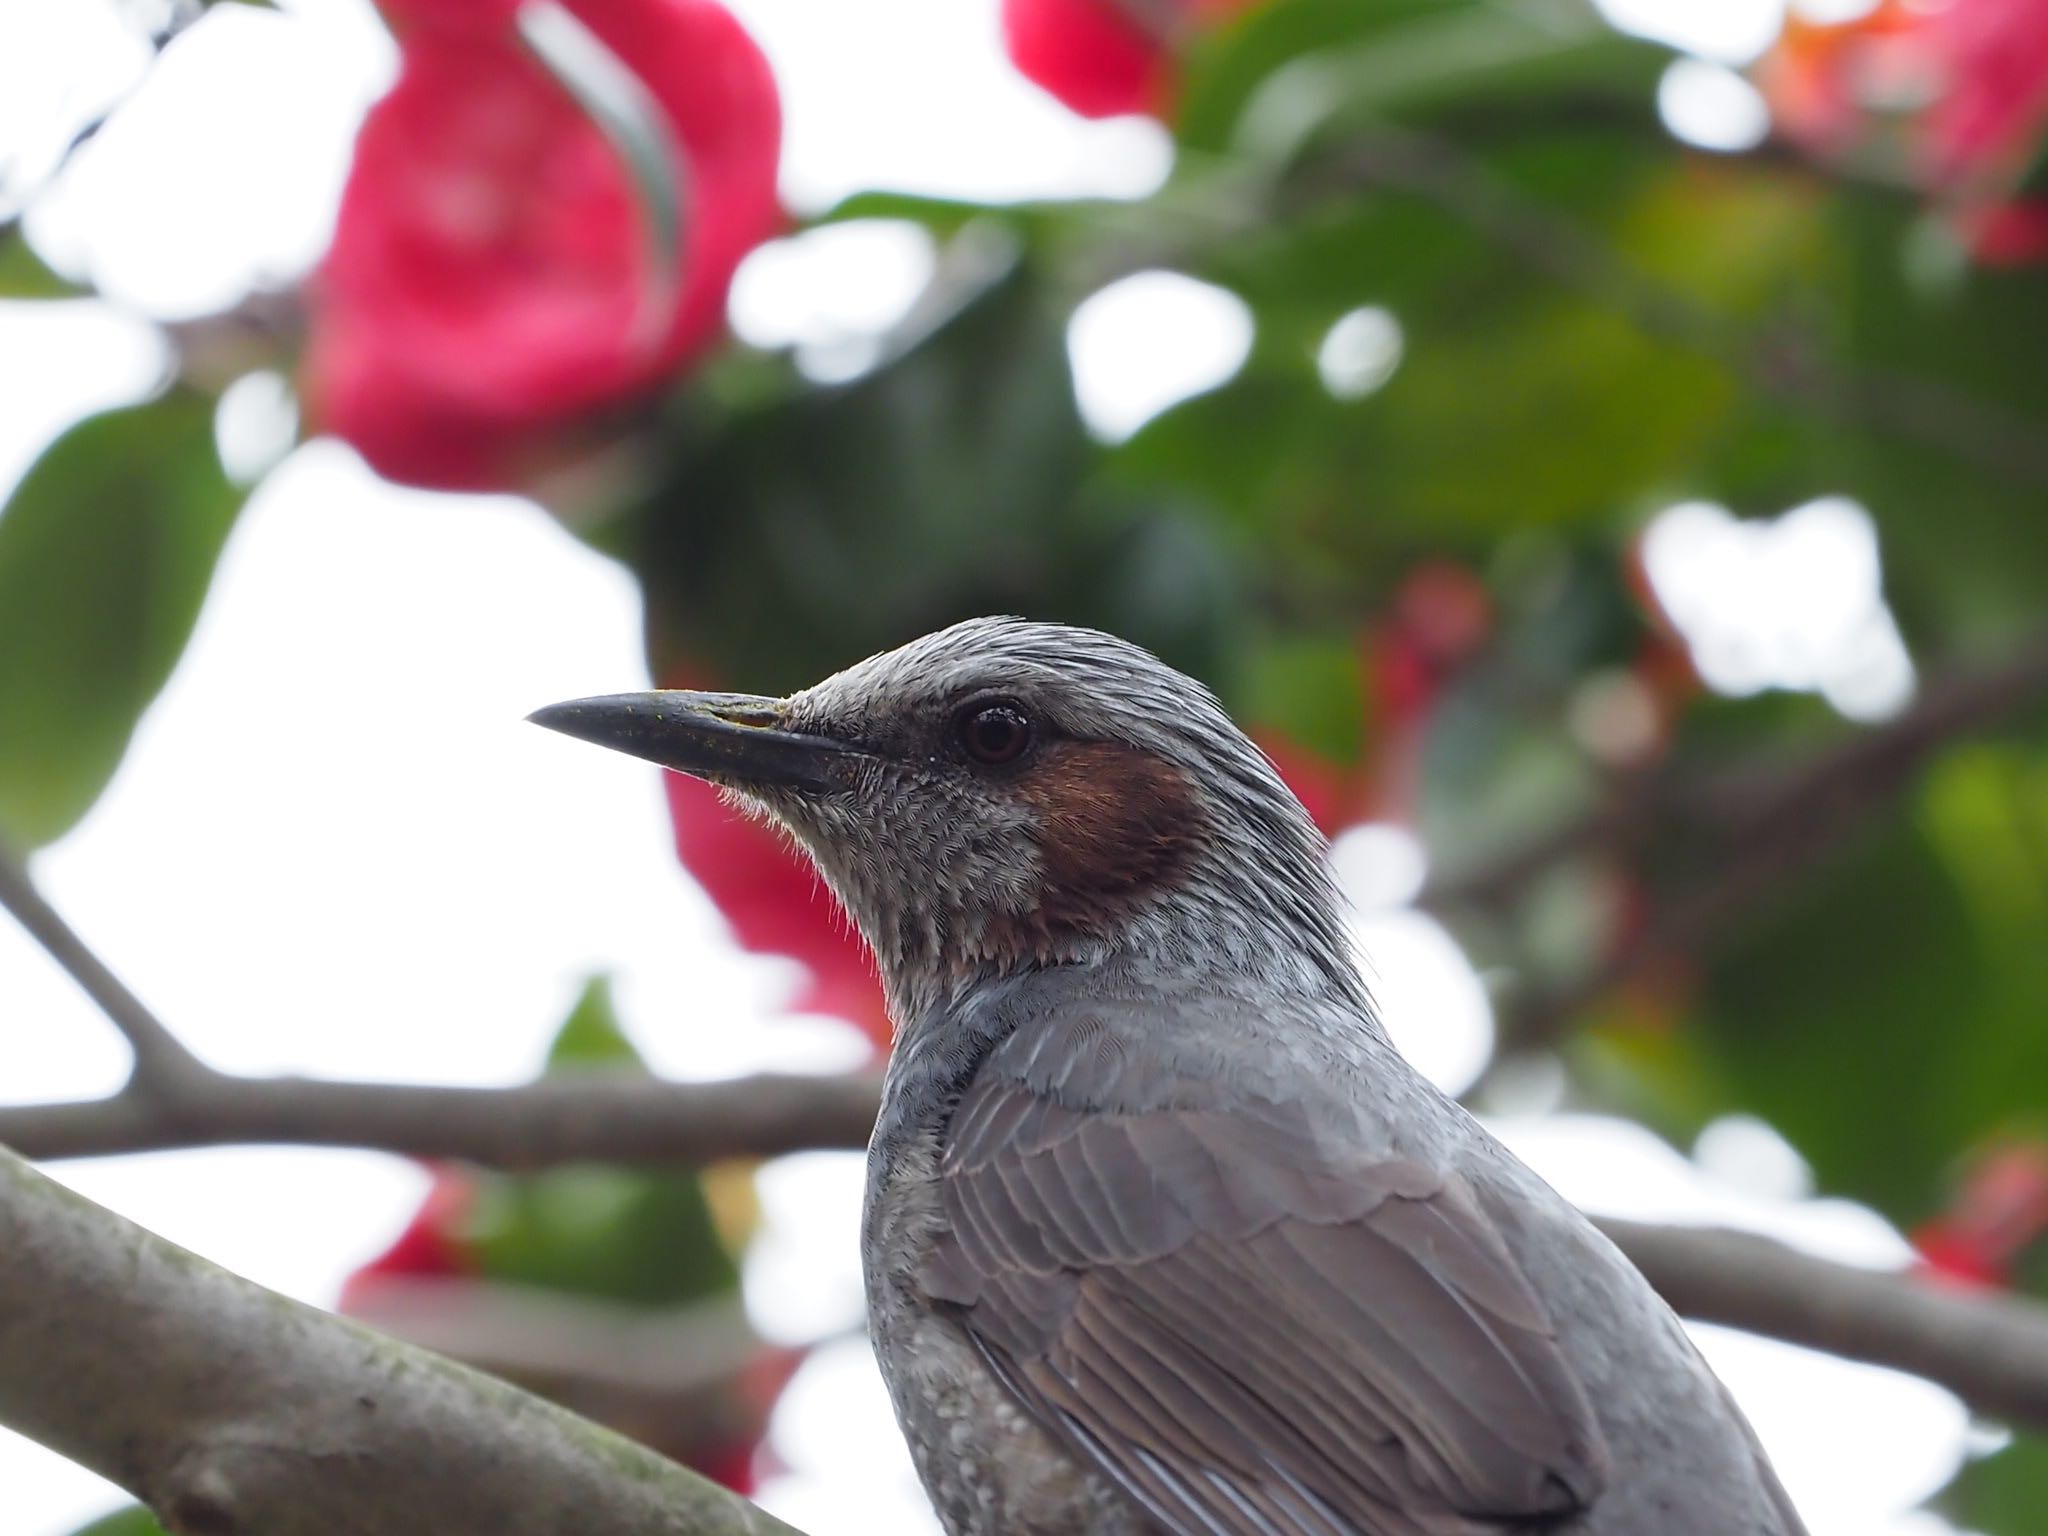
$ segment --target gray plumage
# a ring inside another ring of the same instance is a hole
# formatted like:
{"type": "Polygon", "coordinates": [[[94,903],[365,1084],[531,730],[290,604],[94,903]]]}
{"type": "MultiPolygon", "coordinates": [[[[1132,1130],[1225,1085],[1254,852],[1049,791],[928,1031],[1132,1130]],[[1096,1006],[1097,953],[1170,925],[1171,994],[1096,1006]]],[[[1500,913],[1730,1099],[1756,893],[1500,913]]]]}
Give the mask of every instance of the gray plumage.
{"type": "Polygon", "coordinates": [[[704,706],[774,736],[832,744],[802,783],[766,783],[639,738],[614,744],[718,778],[801,840],[874,946],[899,1030],[869,1160],[864,1252],[873,1340],[913,1457],[951,1536],[1476,1536],[1526,1530],[1593,1536],[1796,1536],[1803,1528],[1742,1417],[1647,1282],[1584,1218],[1400,1059],[1371,1008],[1310,819],[1209,692],[1132,645],[1090,630],[979,619],[866,661],[785,701],[704,706]],[[1019,720],[1026,745],[999,762],[975,756],[1019,720]]]}

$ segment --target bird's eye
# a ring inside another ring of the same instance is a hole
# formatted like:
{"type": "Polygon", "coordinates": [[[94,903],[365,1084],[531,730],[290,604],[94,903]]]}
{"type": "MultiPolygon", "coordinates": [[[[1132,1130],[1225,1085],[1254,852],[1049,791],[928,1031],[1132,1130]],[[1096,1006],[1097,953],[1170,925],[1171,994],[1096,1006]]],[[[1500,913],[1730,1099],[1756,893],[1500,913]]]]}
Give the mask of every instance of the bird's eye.
{"type": "Polygon", "coordinates": [[[979,762],[992,765],[1007,763],[1019,757],[1031,742],[1032,724],[1019,707],[1011,703],[993,703],[969,707],[961,716],[958,729],[962,746],[969,756],[979,762]]]}

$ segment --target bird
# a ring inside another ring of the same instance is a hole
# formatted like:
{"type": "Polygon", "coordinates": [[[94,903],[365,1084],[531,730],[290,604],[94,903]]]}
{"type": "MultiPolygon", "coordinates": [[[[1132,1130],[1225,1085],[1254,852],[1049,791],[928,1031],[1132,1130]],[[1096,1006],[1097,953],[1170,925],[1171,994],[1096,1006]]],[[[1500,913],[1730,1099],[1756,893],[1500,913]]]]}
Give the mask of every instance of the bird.
{"type": "Polygon", "coordinates": [[[1369,993],[1318,828],[1208,688],[1134,644],[1098,630],[1014,618],[976,618],[923,636],[784,697],[662,690],[575,700],[536,711],[534,722],[710,781],[801,844],[873,949],[896,1032],[867,1159],[861,1247],[871,1339],[912,1459],[948,1536],[1794,1536],[1805,1530],[1753,1431],[1663,1301],[1611,1241],[1395,1050],[1369,993]]]}

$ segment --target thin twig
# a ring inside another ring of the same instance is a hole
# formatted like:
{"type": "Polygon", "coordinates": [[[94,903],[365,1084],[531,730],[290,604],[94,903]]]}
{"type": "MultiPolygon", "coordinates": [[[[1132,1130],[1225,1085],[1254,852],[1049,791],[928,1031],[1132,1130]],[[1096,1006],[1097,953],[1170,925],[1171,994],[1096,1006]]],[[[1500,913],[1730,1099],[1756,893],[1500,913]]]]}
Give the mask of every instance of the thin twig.
{"type": "Polygon", "coordinates": [[[0,904],[72,978],[126,1038],[134,1054],[134,1084],[147,1090],[170,1090],[180,1081],[210,1072],[102,962],[38,891],[25,863],[10,850],[0,846],[0,904]]]}

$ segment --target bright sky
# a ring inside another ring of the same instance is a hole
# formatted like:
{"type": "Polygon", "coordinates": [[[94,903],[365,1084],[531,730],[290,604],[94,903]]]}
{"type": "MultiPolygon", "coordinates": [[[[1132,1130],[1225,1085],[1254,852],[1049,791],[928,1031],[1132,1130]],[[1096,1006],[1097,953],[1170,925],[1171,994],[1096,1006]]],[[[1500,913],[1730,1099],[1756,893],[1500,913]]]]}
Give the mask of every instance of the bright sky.
{"type": "MultiPolygon", "coordinates": [[[[498,1083],[527,1076],[585,974],[614,971],[625,1016],[656,1065],[680,1075],[843,1068],[857,1053],[841,1026],[783,1016],[790,968],[736,954],[709,904],[673,864],[656,780],[640,766],[524,726],[526,710],[555,698],[644,685],[636,592],[625,575],[519,499],[431,497],[378,484],[347,451],[323,442],[297,451],[262,484],[233,539],[196,640],[104,801],[35,871],[75,924],[204,1057],[223,1068],[498,1083]]],[[[390,71],[391,49],[363,0],[299,0],[282,15],[226,6],[199,23],[30,220],[42,248],[145,316],[196,314],[302,270],[322,248],[353,125],[390,71]]],[[[785,191],[804,210],[876,184],[966,196],[1140,195],[1165,176],[1172,148],[1153,124],[1083,124],[1015,78],[996,49],[992,0],[744,0],[736,5],[773,56],[788,107],[785,191]]],[[[1848,713],[1883,713],[1911,690],[1911,666],[1883,600],[1874,534],[1852,505],[1831,500],[1763,525],[1695,505],[1668,513],[1652,546],[1652,574],[1698,653],[1730,691],[1821,687],[1848,713]],[[1794,624],[1793,590],[1825,630],[1794,624]]],[[[283,1292],[322,1304],[412,1209],[421,1181],[407,1163],[372,1154],[236,1149],[65,1165],[61,1177],[147,1225],[283,1292]]],[[[1821,1536],[1917,1536],[1949,1528],[1908,1510],[1949,1476],[1965,1444],[1961,1406],[1924,1383],[1713,1330],[1699,1331],[1821,1536]]],[[[1604,1211],[1746,1223],[1854,1262],[1901,1263],[1904,1242],[1871,1212],[1808,1197],[1804,1166],[1766,1125],[1717,1125],[1690,1159],[1621,1122],[1544,1114],[1559,1085],[1534,1081],[1502,1134],[1572,1197],[1604,1211]]],[[[818,1536],[931,1530],[864,1347],[848,1343],[816,1355],[778,1410],[773,1508],[818,1536]]],[[[1409,1054],[1453,1091],[1484,1065],[1492,1030],[1486,991],[1447,932],[1407,905],[1424,872],[1412,839],[1383,827],[1350,834],[1336,853],[1380,992],[1409,1054]]],[[[857,373],[930,270],[930,242],[900,225],[804,236],[760,254],[735,288],[735,327],[758,344],[793,345],[816,377],[857,373]]],[[[1229,294],[1167,274],[1143,274],[1082,308],[1070,336],[1078,389],[1095,431],[1115,439],[1176,398],[1229,377],[1250,345],[1250,318],[1229,294]]],[[[96,304],[0,308],[0,490],[75,415],[147,391],[164,358],[149,326],[96,304]]],[[[103,0],[0,0],[0,197],[36,179],[71,119],[118,92],[144,62],[103,0]]],[[[768,1228],[750,1259],[749,1298],[767,1332],[792,1339],[841,1331],[858,1319],[857,1156],[810,1155],[763,1171],[768,1228]]],[[[12,927],[0,923],[0,1101],[102,1094],[120,1083],[126,1051],[80,996],[12,927]]],[[[1700,142],[1738,141],[1746,88],[1724,67],[1751,57],[1778,20],[1769,0],[1609,0],[1629,26],[1680,34],[1705,57],[1665,90],[1667,118],[1700,142]]],[[[0,1430],[0,1475],[10,1533],[56,1536],[120,1501],[109,1485],[0,1430]]],[[[1367,305],[1335,326],[1320,359],[1332,389],[1366,393],[1399,369],[1399,319],[1367,305]]],[[[260,462],[279,428],[276,382],[245,385],[223,425],[243,462],[260,462]]]]}

